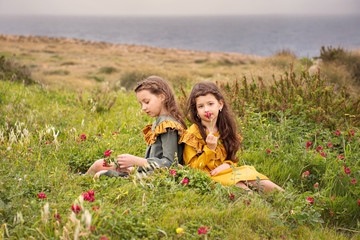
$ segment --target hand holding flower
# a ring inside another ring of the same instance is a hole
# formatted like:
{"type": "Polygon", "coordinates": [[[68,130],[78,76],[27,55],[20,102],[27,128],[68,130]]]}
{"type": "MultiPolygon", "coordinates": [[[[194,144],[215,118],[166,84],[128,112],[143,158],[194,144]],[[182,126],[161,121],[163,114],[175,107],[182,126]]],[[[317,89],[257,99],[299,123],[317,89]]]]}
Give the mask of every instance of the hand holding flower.
{"type": "Polygon", "coordinates": [[[216,137],[211,133],[209,133],[206,139],[206,143],[209,149],[213,150],[214,151],[216,150],[218,139],[218,137],[216,137]]]}
{"type": "Polygon", "coordinates": [[[138,157],[133,155],[127,154],[122,154],[117,156],[117,162],[120,169],[124,169],[135,166],[144,166],[147,162],[147,160],[143,158],[138,157]]]}

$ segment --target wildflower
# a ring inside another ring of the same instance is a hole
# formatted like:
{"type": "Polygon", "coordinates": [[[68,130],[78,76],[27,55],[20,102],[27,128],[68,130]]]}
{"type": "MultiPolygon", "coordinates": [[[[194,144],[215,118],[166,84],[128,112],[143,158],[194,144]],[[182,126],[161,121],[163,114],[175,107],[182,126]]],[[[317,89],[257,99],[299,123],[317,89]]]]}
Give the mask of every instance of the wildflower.
{"type": "Polygon", "coordinates": [[[31,152],[33,150],[30,148],[28,148],[27,151],[31,152]]]}
{"type": "Polygon", "coordinates": [[[336,156],[342,160],[344,159],[344,156],[342,155],[338,155],[336,156]]]}
{"type": "Polygon", "coordinates": [[[333,148],[333,146],[331,142],[327,144],[328,147],[333,148]]]}
{"type": "Polygon", "coordinates": [[[323,147],[319,146],[318,146],[316,150],[318,152],[321,150],[323,150],[323,147]]]}
{"type": "Polygon", "coordinates": [[[109,240],[106,236],[102,236],[100,240],[109,240]]]}
{"type": "Polygon", "coordinates": [[[94,210],[98,210],[100,208],[97,206],[95,206],[91,209],[94,210]]]}
{"type": "Polygon", "coordinates": [[[319,184],[317,183],[315,183],[314,186],[314,188],[318,188],[319,184]]]}
{"type": "Polygon", "coordinates": [[[267,149],[267,151],[270,155],[271,154],[271,150],[269,149],[267,149]]]}
{"type": "Polygon", "coordinates": [[[350,184],[357,184],[357,182],[355,178],[353,178],[350,184]]]}
{"type": "Polygon", "coordinates": [[[82,141],[85,141],[86,139],[86,135],[84,134],[83,133],[80,137],[82,141]]]}
{"type": "Polygon", "coordinates": [[[79,214],[81,210],[81,206],[80,208],[77,204],[76,206],[72,205],[71,207],[73,212],[76,214],[79,214]]]}
{"type": "Polygon", "coordinates": [[[352,130],[350,130],[351,135],[354,136],[354,131],[352,130]]]}
{"type": "Polygon", "coordinates": [[[89,201],[90,201],[90,197],[88,193],[82,193],[82,196],[84,200],[89,201]]]}
{"type": "Polygon", "coordinates": [[[113,151],[112,150],[108,150],[104,152],[104,155],[107,157],[109,157],[112,152],[113,154],[113,151]]]}
{"type": "Polygon", "coordinates": [[[335,135],[341,135],[341,132],[338,130],[336,130],[335,133],[335,135]]]}
{"type": "Polygon", "coordinates": [[[93,196],[95,195],[93,194],[95,194],[93,190],[89,190],[88,193],[90,197],[93,196]]]}
{"type": "Polygon", "coordinates": [[[171,169],[170,172],[171,175],[175,176],[176,174],[176,170],[175,169],[171,169]]]}
{"type": "Polygon", "coordinates": [[[180,234],[183,233],[184,233],[184,229],[179,227],[179,228],[176,229],[176,233],[180,234]]]}
{"type": "Polygon", "coordinates": [[[235,196],[232,192],[229,196],[230,199],[233,200],[235,199],[235,196]]]}
{"type": "Polygon", "coordinates": [[[249,201],[245,201],[244,199],[243,203],[249,205],[250,205],[250,202],[249,201]]]}
{"type": "Polygon", "coordinates": [[[207,112],[205,115],[206,118],[210,119],[212,115],[211,112],[207,112]]]}
{"type": "Polygon", "coordinates": [[[275,148],[279,148],[279,146],[277,145],[275,145],[275,148]]]}
{"type": "Polygon", "coordinates": [[[309,204],[313,204],[314,203],[314,199],[310,197],[309,196],[306,200],[309,202],[311,203],[309,204]]]}
{"type": "Polygon", "coordinates": [[[91,225],[90,228],[90,230],[92,233],[95,232],[96,226],[95,225],[91,225]]]}
{"type": "Polygon", "coordinates": [[[97,136],[101,137],[101,134],[99,133],[98,132],[97,136]]]}
{"type": "Polygon", "coordinates": [[[60,215],[58,214],[54,214],[54,218],[57,219],[55,220],[61,222],[62,221],[60,215]]]}
{"type": "Polygon", "coordinates": [[[334,200],[336,198],[335,195],[333,195],[329,198],[332,200],[334,200]]]}
{"type": "Polygon", "coordinates": [[[187,178],[185,178],[182,180],[182,184],[186,184],[190,182],[189,181],[187,178]]]}
{"type": "Polygon", "coordinates": [[[320,154],[322,157],[326,157],[326,154],[324,152],[320,152],[322,153],[320,154]]]}
{"type": "Polygon", "coordinates": [[[346,168],[344,169],[345,173],[349,175],[351,172],[352,171],[348,168],[346,168]]]}
{"type": "Polygon", "coordinates": [[[44,143],[47,145],[52,143],[48,141],[47,141],[44,143]]]}
{"type": "Polygon", "coordinates": [[[306,147],[307,152],[309,148],[312,144],[312,142],[308,141],[307,140],[306,147]]]}
{"type": "Polygon", "coordinates": [[[358,200],[358,205],[360,208],[360,200],[358,200]]]}
{"type": "Polygon", "coordinates": [[[209,227],[202,226],[198,229],[198,233],[199,235],[203,234],[207,234],[207,229],[208,231],[209,227]]]}
{"type": "Polygon", "coordinates": [[[309,175],[309,171],[306,171],[302,173],[302,178],[307,178],[309,175]]]}
{"type": "Polygon", "coordinates": [[[117,135],[119,133],[116,131],[111,134],[113,135],[117,135]]]}
{"type": "Polygon", "coordinates": [[[42,192],[38,194],[38,198],[41,199],[45,199],[46,197],[46,195],[42,192]]]}

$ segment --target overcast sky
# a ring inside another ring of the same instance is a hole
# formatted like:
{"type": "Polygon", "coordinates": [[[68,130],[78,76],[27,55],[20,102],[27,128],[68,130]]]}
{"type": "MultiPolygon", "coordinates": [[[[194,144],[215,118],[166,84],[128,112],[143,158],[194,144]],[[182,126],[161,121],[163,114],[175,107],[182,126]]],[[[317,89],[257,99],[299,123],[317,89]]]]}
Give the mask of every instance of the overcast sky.
{"type": "Polygon", "coordinates": [[[165,15],[232,15],[255,14],[316,14],[320,15],[337,14],[360,14],[360,0],[0,0],[0,15],[32,14],[63,15],[165,15]]]}

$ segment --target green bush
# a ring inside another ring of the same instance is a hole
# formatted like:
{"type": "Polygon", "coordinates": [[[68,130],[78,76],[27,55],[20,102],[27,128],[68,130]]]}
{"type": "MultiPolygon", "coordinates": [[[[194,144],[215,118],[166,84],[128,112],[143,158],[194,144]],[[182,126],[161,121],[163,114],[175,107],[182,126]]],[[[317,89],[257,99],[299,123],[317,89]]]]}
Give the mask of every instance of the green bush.
{"type": "Polygon", "coordinates": [[[8,59],[4,57],[6,56],[0,56],[0,80],[3,80],[12,81],[24,83],[26,85],[37,83],[31,78],[31,73],[29,69],[25,66],[22,66],[14,61],[13,59],[8,59]]]}

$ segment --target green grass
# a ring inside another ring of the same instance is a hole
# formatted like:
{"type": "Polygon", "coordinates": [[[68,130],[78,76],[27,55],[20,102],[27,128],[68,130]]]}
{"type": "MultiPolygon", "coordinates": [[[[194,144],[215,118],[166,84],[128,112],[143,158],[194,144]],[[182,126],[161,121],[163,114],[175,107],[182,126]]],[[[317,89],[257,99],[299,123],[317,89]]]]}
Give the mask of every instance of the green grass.
{"type": "Polygon", "coordinates": [[[302,114],[256,112],[247,107],[239,124],[243,141],[243,151],[239,154],[240,162],[255,166],[257,170],[287,190],[284,194],[276,192],[268,195],[256,194],[249,196],[238,188],[221,186],[212,182],[206,174],[187,168],[175,168],[178,173],[174,176],[166,169],[142,179],[109,179],[93,180],[90,176],[80,176],[77,171],[84,171],[108,149],[114,150],[116,154],[126,153],[143,156],[146,150],[141,129],[154,120],[142,113],[133,93],[100,89],[78,93],[74,91],[45,89],[37,85],[25,86],[18,82],[0,81],[0,218],[1,222],[0,239],[61,239],[100,239],[101,235],[113,239],[204,239],[206,235],[198,235],[198,229],[202,226],[208,227],[206,239],[358,239],[360,212],[358,204],[360,193],[360,175],[359,168],[360,150],[360,131],[350,125],[341,129],[341,135],[335,135],[333,130],[306,119],[302,114]],[[82,201],[79,195],[90,190],[95,192],[95,202],[82,201]],[[72,212],[71,205],[81,205],[81,212],[77,215],[72,212]],[[316,151],[317,145],[324,147],[325,159],[316,151]],[[350,175],[344,174],[344,164],[351,169],[350,175]],[[314,197],[314,205],[306,201],[306,197],[314,197]],[[311,174],[306,178],[302,178],[302,173],[308,170],[311,174]],[[185,185],[180,182],[185,178],[189,178],[189,184],[185,185]],[[45,193],[46,199],[37,198],[40,192],[45,193]],[[176,228],[184,228],[184,233],[176,233],[176,228]],[[86,141],[81,141],[80,134],[86,134],[86,141]],[[59,214],[62,221],[57,221],[53,214],[59,214]],[[313,143],[306,152],[307,140],[313,143]],[[358,184],[349,184],[353,178],[357,179],[358,184]],[[110,99],[116,99],[114,104],[110,106],[110,99]],[[235,195],[235,200],[228,197],[231,193],[235,195]],[[349,130],[354,130],[354,136],[348,134],[349,130]],[[342,161],[337,155],[342,155],[346,158],[342,161]],[[95,226],[95,230],[90,232],[90,226],[95,226]],[[331,141],[333,148],[326,146],[331,141]],[[314,188],[315,183],[319,184],[319,188],[314,188]],[[94,205],[100,209],[93,210],[94,205]]]}

